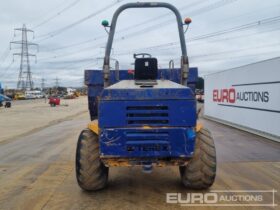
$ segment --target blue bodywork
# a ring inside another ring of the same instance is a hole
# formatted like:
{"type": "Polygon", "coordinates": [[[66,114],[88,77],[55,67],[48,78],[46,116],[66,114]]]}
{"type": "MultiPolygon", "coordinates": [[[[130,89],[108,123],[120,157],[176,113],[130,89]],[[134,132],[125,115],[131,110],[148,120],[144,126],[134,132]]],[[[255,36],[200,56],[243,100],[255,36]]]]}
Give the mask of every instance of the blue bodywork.
{"type": "Polygon", "coordinates": [[[94,119],[97,112],[97,97],[98,99],[98,112],[100,151],[102,159],[126,159],[134,164],[143,165],[150,163],[156,163],[160,160],[185,160],[192,157],[194,150],[195,140],[196,134],[195,130],[196,122],[196,103],[193,88],[197,79],[197,69],[193,68],[189,77],[187,86],[179,85],[180,81],[180,69],[172,70],[167,69],[159,70],[159,77],[165,80],[172,80],[168,84],[175,84],[172,88],[160,86],[160,79],[158,88],[151,87],[149,88],[140,88],[128,87],[122,88],[122,84],[129,83],[124,80],[133,80],[133,76],[124,70],[119,72],[119,79],[124,81],[116,81],[115,72],[111,71],[111,84],[116,84],[104,89],[103,88],[103,75],[101,71],[89,70],[85,71],[85,83],[88,85],[89,109],[91,113],[91,118],[94,119]]]}
{"type": "MultiPolygon", "coordinates": [[[[99,70],[85,70],[85,83],[88,87],[88,103],[90,114],[91,120],[96,119],[98,114],[97,109],[98,109],[97,104],[97,99],[101,94],[103,90],[104,81],[103,78],[103,71],[99,70]]],[[[158,72],[158,79],[164,79],[172,81],[176,83],[180,84],[181,73],[181,69],[159,69],[158,72]]],[[[134,79],[134,75],[128,70],[120,70],[119,73],[119,77],[117,77],[116,72],[117,71],[111,71],[110,74],[110,82],[112,85],[122,80],[132,80],[134,79]]],[[[188,83],[184,85],[190,87],[193,92],[195,91],[195,85],[197,81],[198,75],[198,70],[195,66],[189,69],[188,83]]]]}
{"type": "Polygon", "coordinates": [[[0,85],[0,104],[1,106],[3,102],[7,101],[11,101],[12,100],[8,97],[4,95],[3,96],[4,90],[2,89],[1,82],[0,85]]]}
{"type": "Polygon", "coordinates": [[[3,102],[7,102],[12,101],[10,98],[2,94],[0,94],[0,106],[3,105],[3,102]]]}
{"type": "Polygon", "coordinates": [[[0,82],[0,94],[3,94],[4,93],[4,89],[3,91],[2,86],[0,82]]]}
{"type": "Polygon", "coordinates": [[[151,89],[141,89],[137,90],[129,89],[104,89],[100,97],[99,110],[100,145],[101,157],[108,157],[143,158],[147,157],[158,158],[176,158],[191,157],[194,149],[195,134],[194,129],[196,122],[196,104],[193,98],[192,92],[189,88],[179,89],[151,89]]]}

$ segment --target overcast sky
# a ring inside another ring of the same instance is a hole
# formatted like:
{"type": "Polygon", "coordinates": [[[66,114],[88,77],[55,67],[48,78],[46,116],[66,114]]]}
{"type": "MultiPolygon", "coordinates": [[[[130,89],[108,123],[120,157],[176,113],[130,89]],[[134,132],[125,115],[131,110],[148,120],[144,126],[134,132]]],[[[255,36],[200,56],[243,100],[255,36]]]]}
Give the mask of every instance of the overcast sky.
{"type": "MultiPolygon", "coordinates": [[[[30,47],[30,53],[37,53],[37,64],[34,58],[30,57],[32,75],[36,86],[40,86],[41,79],[45,77],[47,86],[54,86],[56,77],[60,79],[60,85],[77,86],[82,85],[84,69],[100,69],[102,62],[107,35],[100,23],[104,19],[111,21],[113,13],[120,5],[134,1],[126,0],[47,0],[11,0],[7,1],[1,0],[0,5],[0,82],[9,88],[15,88],[18,77],[20,62],[20,57],[15,56],[13,61],[13,53],[20,52],[19,46],[13,45],[10,51],[8,42],[22,39],[19,31],[14,34],[14,28],[20,28],[24,24],[35,32],[35,40],[30,32],[28,36],[28,41],[40,44],[38,54],[35,47],[30,47]]],[[[280,0],[169,0],[168,2],[173,4],[180,10],[182,17],[191,17],[193,21],[186,35],[187,49],[190,60],[190,65],[198,67],[201,75],[267,59],[280,56],[280,0]]],[[[174,15],[166,9],[131,9],[126,11],[120,16],[117,27],[112,57],[119,60],[121,69],[133,68],[131,64],[133,60],[133,52],[147,52],[158,58],[160,67],[167,68],[170,59],[174,59],[177,67],[179,67],[180,55],[180,48],[177,28],[174,15]]]]}

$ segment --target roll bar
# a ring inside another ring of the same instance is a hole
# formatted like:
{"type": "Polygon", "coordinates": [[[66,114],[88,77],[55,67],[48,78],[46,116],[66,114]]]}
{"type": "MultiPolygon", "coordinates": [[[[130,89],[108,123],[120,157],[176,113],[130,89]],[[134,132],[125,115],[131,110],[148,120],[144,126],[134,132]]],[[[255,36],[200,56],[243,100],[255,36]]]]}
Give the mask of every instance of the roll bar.
{"type": "Polygon", "coordinates": [[[109,85],[110,63],[110,58],[111,50],[115,33],[116,28],[117,20],[120,14],[125,10],[131,8],[166,8],[170,10],[175,14],[177,21],[178,28],[181,47],[182,54],[181,63],[181,72],[182,70],[181,84],[186,85],[188,74],[189,69],[188,65],[188,61],[184,31],[182,19],[182,18],[177,8],[172,5],[168,3],[160,2],[138,2],[136,3],[128,3],[121,6],[117,9],[113,16],[111,24],[105,53],[103,69],[104,75],[104,87],[108,87],[110,84],[109,85]]]}

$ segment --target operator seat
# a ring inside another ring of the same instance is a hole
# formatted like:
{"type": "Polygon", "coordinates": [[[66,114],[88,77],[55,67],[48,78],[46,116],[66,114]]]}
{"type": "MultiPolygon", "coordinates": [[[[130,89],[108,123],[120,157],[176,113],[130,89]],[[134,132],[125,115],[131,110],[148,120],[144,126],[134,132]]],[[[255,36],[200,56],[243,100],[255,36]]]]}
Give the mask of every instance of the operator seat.
{"type": "Polygon", "coordinates": [[[158,75],[158,62],[156,58],[152,58],[152,57],[147,58],[143,57],[144,58],[135,58],[135,77],[134,75],[135,80],[135,84],[140,85],[148,84],[152,85],[156,85],[158,83],[156,82],[158,75]]]}

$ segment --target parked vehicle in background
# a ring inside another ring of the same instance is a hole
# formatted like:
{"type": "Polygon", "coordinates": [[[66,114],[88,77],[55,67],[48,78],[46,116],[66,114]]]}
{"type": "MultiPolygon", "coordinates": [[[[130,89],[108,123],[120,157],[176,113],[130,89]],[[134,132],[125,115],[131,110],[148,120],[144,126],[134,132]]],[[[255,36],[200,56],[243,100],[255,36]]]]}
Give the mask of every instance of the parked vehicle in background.
{"type": "Polygon", "coordinates": [[[0,94],[0,107],[5,106],[5,108],[10,108],[11,106],[11,100],[12,102],[11,98],[8,97],[2,94],[0,94]]]}
{"type": "Polygon", "coordinates": [[[74,95],[76,90],[76,89],[71,88],[67,88],[67,95],[74,95]]]}
{"type": "Polygon", "coordinates": [[[64,96],[64,99],[72,99],[76,98],[80,96],[80,92],[75,89],[71,88],[67,88],[67,95],[64,96]]]}
{"type": "Polygon", "coordinates": [[[35,99],[44,98],[44,93],[43,95],[42,91],[37,90],[34,90],[30,91],[25,91],[25,95],[26,99],[35,99]]]}
{"type": "Polygon", "coordinates": [[[195,92],[196,96],[196,100],[201,103],[204,103],[204,90],[199,90],[198,88],[195,92]]]}
{"type": "Polygon", "coordinates": [[[56,96],[50,96],[49,99],[49,103],[51,107],[54,107],[60,105],[60,98],[56,96]]]}
{"type": "Polygon", "coordinates": [[[14,98],[14,100],[25,100],[26,98],[25,94],[18,92],[19,93],[15,93],[14,98]]]}
{"type": "Polygon", "coordinates": [[[36,99],[35,95],[33,94],[28,94],[30,93],[26,94],[25,95],[25,99],[29,100],[32,99],[36,99]]]}

